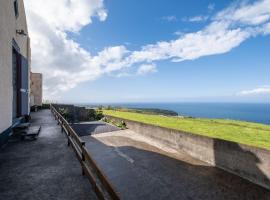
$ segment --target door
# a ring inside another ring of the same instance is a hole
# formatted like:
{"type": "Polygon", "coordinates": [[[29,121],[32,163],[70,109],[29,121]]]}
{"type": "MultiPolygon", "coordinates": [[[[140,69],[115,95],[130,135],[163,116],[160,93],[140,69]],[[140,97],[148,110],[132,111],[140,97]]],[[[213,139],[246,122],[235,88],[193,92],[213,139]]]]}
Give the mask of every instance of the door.
{"type": "Polygon", "coordinates": [[[21,115],[29,115],[29,80],[29,73],[28,64],[28,60],[22,56],[21,57],[21,86],[20,90],[21,98],[21,115]]]}
{"type": "Polygon", "coordinates": [[[20,95],[19,91],[20,87],[20,75],[19,77],[20,71],[20,63],[21,63],[20,59],[20,55],[13,47],[12,56],[12,76],[13,94],[13,100],[12,105],[13,103],[12,116],[13,120],[20,116],[20,103],[19,105],[20,99],[20,95]]]}

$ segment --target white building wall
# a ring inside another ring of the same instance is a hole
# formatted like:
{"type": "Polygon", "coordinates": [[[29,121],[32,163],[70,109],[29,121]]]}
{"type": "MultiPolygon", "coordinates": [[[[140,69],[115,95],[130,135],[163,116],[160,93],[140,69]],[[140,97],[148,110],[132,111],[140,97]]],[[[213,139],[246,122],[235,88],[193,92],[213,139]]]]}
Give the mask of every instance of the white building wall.
{"type": "Polygon", "coordinates": [[[30,103],[31,101],[30,105],[33,106],[42,106],[42,74],[40,73],[31,73],[30,80],[31,78],[31,83],[30,88],[31,90],[30,103]]]}
{"type": "MultiPolygon", "coordinates": [[[[19,15],[16,20],[14,9],[13,0],[0,0],[0,134],[12,125],[12,108],[13,96],[12,73],[12,40],[14,39],[18,45],[20,49],[20,54],[22,55],[30,61],[30,46],[28,45],[29,41],[29,37],[16,34],[16,30],[23,29],[26,33],[28,32],[27,27],[25,13],[24,9],[23,0],[18,0],[19,15]]],[[[30,62],[29,64],[29,71],[30,69],[30,62]]]]}

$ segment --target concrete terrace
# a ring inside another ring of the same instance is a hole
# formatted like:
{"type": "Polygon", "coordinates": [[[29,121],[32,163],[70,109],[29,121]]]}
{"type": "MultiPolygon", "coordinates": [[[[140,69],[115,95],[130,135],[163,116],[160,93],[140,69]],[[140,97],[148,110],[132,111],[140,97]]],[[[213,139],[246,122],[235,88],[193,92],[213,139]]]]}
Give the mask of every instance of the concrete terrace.
{"type": "MultiPolygon", "coordinates": [[[[175,199],[187,200],[194,199],[207,200],[214,199],[223,200],[228,199],[243,200],[254,199],[266,200],[270,199],[270,191],[247,181],[237,176],[211,166],[203,162],[186,155],[185,153],[177,152],[151,139],[130,130],[122,130],[102,122],[92,122],[90,123],[83,123],[83,126],[75,125],[73,128],[80,132],[81,137],[86,143],[86,148],[98,166],[106,176],[108,180],[115,188],[121,199],[135,200],[140,199],[175,199]]],[[[38,140],[34,141],[30,141],[9,143],[0,153],[0,199],[75,199],[97,199],[86,177],[82,176],[80,164],[76,158],[72,149],[67,147],[67,141],[49,110],[44,110],[37,113],[33,113],[33,123],[37,123],[42,125],[42,129],[38,140]]]]}
{"type": "Polygon", "coordinates": [[[111,125],[101,121],[95,121],[93,122],[84,122],[76,123],[72,124],[72,127],[79,136],[81,137],[89,135],[93,135],[102,133],[116,131],[120,130],[120,128],[111,125]]]}
{"type": "Polygon", "coordinates": [[[266,200],[270,199],[270,191],[269,191],[246,180],[217,168],[211,166],[206,163],[193,158],[183,153],[167,148],[147,137],[129,130],[123,130],[98,134],[91,136],[83,136],[82,138],[86,143],[86,147],[98,165],[105,174],[109,180],[115,187],[122,199],[134,200],[139,199],[155,200],[160,199],[174,199],[188,200],[192,199],[205,200],[226,200],[230,199],[241,200],[266,200]]]}
{"type": "Polygon", "coordinates": [[[64,200],[93,200],[97,199],[95,194],[90,185],[88,179],[81,174],[81,167],[72,149],[67,147],[67,141],[53,117],[50,110],[43,110],[36,113],[32,113],[33,123],[36,124],[40,124],[42,127],[40,134],[37,140],[33,141],[18,141],[10,142],[7,146],[0,150],[0,199],[11,200],[38,200],[47,200],[51,199],[64,200]]]}

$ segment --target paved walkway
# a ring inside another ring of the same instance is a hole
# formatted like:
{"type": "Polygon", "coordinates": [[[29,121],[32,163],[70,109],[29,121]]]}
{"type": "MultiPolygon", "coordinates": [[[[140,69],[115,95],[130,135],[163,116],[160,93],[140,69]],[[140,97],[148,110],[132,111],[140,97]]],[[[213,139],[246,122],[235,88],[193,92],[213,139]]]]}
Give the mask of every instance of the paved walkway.
{"type": "Polygon", "coordinates": [[[263,200],[270,199],[270,191],[224,171],[208,165],[208,164],[195,159],[183,153],[176,152],[175,150],[167,148],[152,140],[129,130],[104,133],[81,137],[86,143],[87,149],[119,193],[122,199],[133,200],[141,199],[154,200],[162,199],[167,200],[171,199],[174,200],[178,199],[185,200],[240,200],[263,200]]]}
{"type": "Polygon", "coordinates": [[[42,128],[39,136],[36,141],[20,141],[9,143],[5,148],[0,150],[0,199],[7,200],[89,200],[93,200],[97,199],[87,178],[81,175],[81,169],[79,161],[76,158],[72,148],[67,148],[67,141],[64,135],[60,132],[60,128],[56,123],[50,111],[51,110],[44,110],[32,114],[34,124],[41,124],[42,128]]]}

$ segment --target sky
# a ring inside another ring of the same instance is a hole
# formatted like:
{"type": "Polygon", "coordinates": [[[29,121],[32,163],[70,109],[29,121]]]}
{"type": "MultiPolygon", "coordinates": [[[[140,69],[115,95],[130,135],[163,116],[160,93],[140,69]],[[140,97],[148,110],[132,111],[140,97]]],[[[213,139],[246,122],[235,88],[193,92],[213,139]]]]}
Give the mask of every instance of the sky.
{"type": "Polygon", "coordinates": [[[180,102],[184,101],[213,102],[270,102],[270,6],[270,0],[253,1],[243,0],[232,1],[224,0],[213,1],[203,0],[199,1],[195,0],[104,0],[45,0],[25,0],[25,4],[32,51],[32,71],[41,72],[43,76],[44,100],[68,103],[135,102],[180,102]]]}

